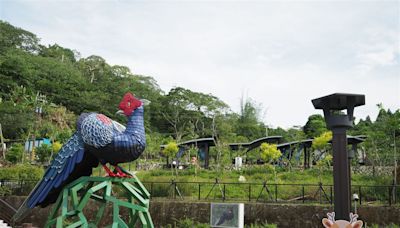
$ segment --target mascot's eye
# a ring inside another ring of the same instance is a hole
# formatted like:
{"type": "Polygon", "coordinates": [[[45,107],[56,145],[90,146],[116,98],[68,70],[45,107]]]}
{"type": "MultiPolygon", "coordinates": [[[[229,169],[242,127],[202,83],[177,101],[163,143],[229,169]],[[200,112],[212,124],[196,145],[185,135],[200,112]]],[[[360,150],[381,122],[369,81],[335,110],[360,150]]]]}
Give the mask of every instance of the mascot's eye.
{"type": "Polygon", "coordinates": [[[128,102],[127,106],[130,107],[131,106],[131,102],[128,102]]]}

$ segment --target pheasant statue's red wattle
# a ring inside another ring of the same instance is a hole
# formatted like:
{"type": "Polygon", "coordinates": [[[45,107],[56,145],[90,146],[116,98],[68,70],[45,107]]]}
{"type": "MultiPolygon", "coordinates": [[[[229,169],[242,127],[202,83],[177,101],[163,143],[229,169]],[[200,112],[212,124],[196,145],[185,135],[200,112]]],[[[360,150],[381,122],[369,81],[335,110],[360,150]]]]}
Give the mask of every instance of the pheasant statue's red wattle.
{"type": "Polygon", "coordinates": [[[77,124],[77,130],[69,140],[61,149],[45,173],[42,179],[33,190],[18,212],[16,217],[23,217],[27,210],[40,206],[44,207],[55,202],[63,187],[82,176],[90,176],[92,172],[92,168],[97,166],[100,162],[110,176],[125,177],[130,175],[123,171],[117,164],[136,160],[143,152],[146,145],[143,116],[143,109],[142,102],[134,97],[131,93],[126,93],[119,105],[120,112],[123,112],[128,118],[128,122],[126,128],[120,124],[101,114],[95,113],[85,113],[80,115],[77,124]],[[115,166],[116,173],[110,171],[106,164],[108,163],[115,166]]]}

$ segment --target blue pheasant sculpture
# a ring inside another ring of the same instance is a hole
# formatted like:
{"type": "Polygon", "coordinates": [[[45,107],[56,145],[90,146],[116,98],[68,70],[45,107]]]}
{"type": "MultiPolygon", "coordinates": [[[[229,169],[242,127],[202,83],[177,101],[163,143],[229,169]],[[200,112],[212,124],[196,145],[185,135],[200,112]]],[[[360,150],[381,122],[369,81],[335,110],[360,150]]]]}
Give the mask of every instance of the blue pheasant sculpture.
{"type": "Polygon", "coordinates": [[[82,176],[90,176],[92,172],[92,168],[102,164],[109,176],[116,177],[129,177],[128,173],[118,166],[119,163],[129,162],[137,159],[144,151],[146,144],[143,116],[143,109],[142,102],[134,97],[131,93],[126,93],[119,105],[119,111],[128,117],[128,122],[126,128],[102,114],[94,113],[85,113],[81,114],[77,122],[77,130],[68,141],[61,149],[46,171],[41,181],[37,184],[23,204],[12,219],[17,222],[27,215],[30,210],[37,206],[45,207],[55,202],[63,187],[82,176]],[[116,168],[113,173],[106,165],[108,163],[116,168]]]}

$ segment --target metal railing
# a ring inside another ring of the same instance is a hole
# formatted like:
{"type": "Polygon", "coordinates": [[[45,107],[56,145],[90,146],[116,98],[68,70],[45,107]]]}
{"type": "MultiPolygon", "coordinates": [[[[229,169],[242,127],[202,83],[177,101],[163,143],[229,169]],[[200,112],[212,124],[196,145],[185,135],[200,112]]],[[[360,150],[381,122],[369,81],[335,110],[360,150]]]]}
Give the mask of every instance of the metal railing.
{"type": "MultiPolygon", "coordinates": [[[[180,181],[148,182],[144,181],[143,183],[150,193],[152,198],[157,198],[178,200],[201,201],[237,201],[296,204],[303,203],[332,204],[334,196],[333,185],[327,184],[283,184],[265,183],[220,182],[217,178],[212,182],[184,182],[180,181]]],[[[351,193],[357,193],[359,197],[358,204],[362,205],[367,204],[372,204],[389,205],[400,204],[400,185],[352,185],[351,193]]],[[[0,187],[3,195],[15,195],[24,196],[28,195],[35,185],[37,181],[0,180],[0,187]]]]}
{"type": "MultiPolygon", "coordinates": [[[[213,182],[181,182],[177,181],[165,182],[143,182],[153,198],[167,198],[187,200],[209,201],[207,200],[230,201],[266,202],[285,203],[293,204],[298,203],[308,203],[333,204],[333,185],[318,183],[320,184],[285,184],[263,183],[243,183],[221,182],[217,180],[213,182]]],[[[400,185],[395,186],[391,185],[373,186],[375,185],[353,185],[351,193],[357,193],[359,197],[358,204],[376,204],[391,205],[400,203],[400,185]]]]}
{"type": "Polygon", "coordinates": [[[33,180],[0,180],[0,196],[5,195],[10,195],[25,196],[29,195],[30,191],[34,188],[37,181],[33,180]]]}

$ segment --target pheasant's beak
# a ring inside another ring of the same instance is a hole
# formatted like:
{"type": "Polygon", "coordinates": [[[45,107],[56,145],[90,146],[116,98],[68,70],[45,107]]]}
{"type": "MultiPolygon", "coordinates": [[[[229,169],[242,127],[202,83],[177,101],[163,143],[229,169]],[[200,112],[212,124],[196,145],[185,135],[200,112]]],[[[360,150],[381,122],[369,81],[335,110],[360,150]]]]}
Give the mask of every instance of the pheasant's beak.
{"type": "Polygon", "coordinates": [[[124,112],[121,110],[119,110],[115,113],[118,115],[124,115],[124,112]]]}

